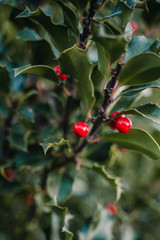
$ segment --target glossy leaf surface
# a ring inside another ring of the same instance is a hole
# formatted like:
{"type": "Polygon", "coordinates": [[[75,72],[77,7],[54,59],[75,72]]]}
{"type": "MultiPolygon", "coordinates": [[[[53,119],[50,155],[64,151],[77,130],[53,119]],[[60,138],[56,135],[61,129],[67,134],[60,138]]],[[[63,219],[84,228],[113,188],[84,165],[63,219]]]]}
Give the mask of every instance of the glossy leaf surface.
{"type": "Polygon", "coordinates": [[[148,83],[156,80],[159,79],[160,75],[160,57],[157,55],[153,53],[143,53],[141,54],[136,56],[130,59],[125,65],[122,69],[119,76],[119,84],[122,85],[139,85],[148,83]]]}
{"type": "Polygon", "coordinates": [[[58,84],[59,81],[57,77],[57,75],[53,69],[54,68],[52,68],[48,66],[42,65],[34,65],[36,66],[31,66],[29,67],[25,66],[18,68],[15,69],[15,77],[21,74],[34,74],[39,76],[50,80],[54,82],[57,82],[58,84]]]}
{"type": "Polygon", "coordinates": [[[93,84],[91,80],[91,75],[93,66],[89,61],[87,53],[87,51],[79,48],[75,45],[75,46],[63,52],[62,54],[58,59],[59,64],[63,75],[63,73],[70,75],[78,80],[77,85],[77,92],[81,100],[82,100],[84,111],[86,113],[88,109],[93,107],[95,99],[94,96],[94,91],[93,84]]]}
{"type": "Polygon", "coordinates": [[[125,134],[121,133],[112,133],[107,135],[103,137],[104,140],[108,140],[108,141],[116,143],[119,146],[123,148],[135,150],[141,152],[145,154],[151,158],[155,160],[159,160],[160,158],[160,148],[157,142],[153,139],[151,135],[145,131],[140,129],[132,129],[129,133],[125,134]]]}

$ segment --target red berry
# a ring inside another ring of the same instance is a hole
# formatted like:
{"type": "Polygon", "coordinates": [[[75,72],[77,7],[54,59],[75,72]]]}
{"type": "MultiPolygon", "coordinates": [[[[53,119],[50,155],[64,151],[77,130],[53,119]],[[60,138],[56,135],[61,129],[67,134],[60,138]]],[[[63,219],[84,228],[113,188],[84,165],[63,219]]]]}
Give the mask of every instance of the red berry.
{"type": "Polygon", "coordinates": [[[127,133],[131,131],[132,127],[132,122],[129,118],[123,117],[125,118],[119,118],[116,122],[116,127],[119,132],[123,133],[127,133]]]}
{"type": "Polygon", "coordinates": [[[113,113],[110,115],[110,118],[113,118],[115,117],[115,118],[114,120],[116,121],[112,121],[110,124],[109,122],[109,124],[112,129],[117,129],[116,126],[116,122],[117,119],[125,117],[125,115],[124,114],[120,115],[119,115],[116,117],[115,116],[120,112],[121,111],[117,111],[113,113]]]}
{"type": "Polygon", "coordinates": [[[116,215],[117,213],[117,209],[115,205],[111,203],[106,206],[106,207],[108,211],[110,214],[111,215],[116,215]]]}
{"type": "Polygon", "coordinates": [[[52,69],[58,74],[60,74],[61,70],[60,72],[60,68],[59,65],[56,66],[52,69]]]}
{"type": "Polygon", "coordinates": [[[89,131],[88,125],[86,123],[82,122],[79,122],[75,124],[73,128],[73,132],[78,136],[80,137],[84,137],[88,135],[89,131]]]}
{"type": "Polygon", "coordinates": [[[15,176],[14,177],[14,173],[12,169],[8,167],[9,168],[5,168],[4,170],[5,176],[6,176],[8,180],[12,181],[13,180],[15,176]]]}
{"type": "Polygon", "coordinates": [[[68,75],[62,74],[57,74],[57,77],[63,81],[67,79],[68,77],[68,75]]]}
{"type": "Polygon", "coordinates": [[[138,26],[137,25],[134,21],[130,21],[130,23],[132,27],[133,31],[132,35],[135,35],[136,34],[138,30],[138,26]]]}
{"type": "Polygon", "coordinates": [[[58,65],[54,67],[53,70],[57,73],[57,77],[63,81],[67,79],[68,77],[68,75],[63,74],[59,74],[61,73],[60,66],[58,65]]]}

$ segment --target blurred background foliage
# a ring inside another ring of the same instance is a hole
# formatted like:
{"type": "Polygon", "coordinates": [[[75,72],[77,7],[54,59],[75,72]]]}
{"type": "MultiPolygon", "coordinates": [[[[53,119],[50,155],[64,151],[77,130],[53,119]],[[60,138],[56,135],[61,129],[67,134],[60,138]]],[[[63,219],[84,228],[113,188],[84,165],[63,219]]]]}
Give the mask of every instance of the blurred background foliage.
{"type": "MultiPolygon", "coordinates": [[[[83,152],[81,158],[85,160],[82,165],[77,160],[77,165],[71,163],[67,165],[69,159],[65,158],[66,166],[64,166],[64,155],[69,156],[69,143],[64,140],[59,144],[48,150],[45,156],[40,142],[44,147],[49,141],[60,142],[63,133],[58,128],[63,117],[67,97],[64,92],[62,82],[58,87],[55,83],[41,77],[22,74],[15,78],[13,69],[26,65],[47,65],[51,67],[55,66],[53,59],[59,56],[59,52],[51,43],[43,27],[28,18],[15,18],[28,7],[33,12],[40,6],[55,24],[66,24],[69,20],[65,17],[61,7],[57,1],[0,0],[0,82],[1,86],[0,93],[0,204],[0,240],[50,240],[68,240],[73,239],[78,240],[159,240],[160,208],[160,162],[152,160],[143,154],[120,148],[115,144],[100,142],[89,145],[83,152]],[[118,185],[119,191],[123,190],[120,200],[116,202],[116,191],[113,185],[114,180],[106,181],[103,172],[91,164],[94,163],[106,166],[108,173],[121,179],[118,185]],[[109,203],[116,207],[115,211],[111,210],[109,203]],[[3,71],[5,65],[8,72],[3,71]]],[[[131,17],[138,25],[138,32],[136,36],[144,36],[154,41],[160,37],[160,1],[156,0],[139,1],[131,17]]],[[[143,91],[130,102],[138,104],[152,103],[160,104],[159,89],[150,88],[143,91]]],[[[131,117],[135,127],[146,129],[160,143],[159,125],[138,116],[131,117]]],[[[75,121],[83,120],[83,114],[79,111],[80,103],[77,97],[72,105],[71,122],[69,128],[71,130],[69,135],[72,144],[76,145],[79,140],[73,139],[72,127],[75,121]]],[[[121,34],[124,30],[121,16],[117,15],[105,24],[116,35],[121,34]]],[[[101,19],[115,12],[117,1],[109,1],[101,11],[96,13],[95,18],[101,19]]],[[[80,15],[87,15],[88,1],[72,1],[63,2],[72,2],[72,9],[77,8],[80,15]]],[[[95,85],[96,104],[93,109],[94,113],[102,100],[102,92],[103,78],[101,83],[95,85]]],[[[97,60],[93,45],[89,52],[92,63],[97,60]]],[[[109,128],[106,126],[98,131],[103,134],[109,128]]],[[[158,54],[160,50],[158,45],[155,50],[158,54]]],[[[126,103],[125,96],[122,102],[126,103]]],[[[75,37],[71,36],[74,43],[75,37]]],[[[130,1],[131,4],[136,1],[130,1]]]]}

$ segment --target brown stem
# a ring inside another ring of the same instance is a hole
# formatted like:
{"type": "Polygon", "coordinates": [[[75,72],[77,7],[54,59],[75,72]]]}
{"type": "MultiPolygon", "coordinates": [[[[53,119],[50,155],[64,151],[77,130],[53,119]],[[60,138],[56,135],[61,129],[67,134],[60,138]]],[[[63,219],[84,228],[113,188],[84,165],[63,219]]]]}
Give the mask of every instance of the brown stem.
{"type": "Polygon", "coordinates": [[[118,76],[120,72],[123,65],[124,64],[121,64],[117,63],[117,66],[115,70],[114,68],[113,74],[109,87],[104,90],[104,99],[102,104],[98,111],[99,113],[98,117],[97,117],[89,134],[85,139],[84,137],[84,139],[80,145],[76,146],[74,152],[77,153],[81,152],[82,150],[88,143],[97,130],[104,121],[104,119],[109,121],[111,119],[105,115],[107,114],[105,113],[108,107],[112,101],[111,95],[116,85],[118,80],[118,76]]]}
{"type": "Polygon", "coordinates": [[[79,47],[83,49],[87,48],[86,47],[86,40],[87,40],[90,33],[90,26],[91,20],[93,17],[95,13],[95,11],[98,7],[99,6],[98,1],[99,0],[91,0],[90,5],[89,13],[87,18],[84,20],[84,24],[85,26],[83,30],[83,31],[80,36],[80,40],[79,47]]]}

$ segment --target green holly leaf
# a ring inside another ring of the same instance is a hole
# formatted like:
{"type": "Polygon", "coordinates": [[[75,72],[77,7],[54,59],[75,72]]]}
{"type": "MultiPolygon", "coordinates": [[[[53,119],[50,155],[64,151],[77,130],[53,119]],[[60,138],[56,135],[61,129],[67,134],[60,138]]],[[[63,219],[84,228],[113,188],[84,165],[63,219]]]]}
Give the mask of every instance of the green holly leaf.
{"type": "Polygon", "coordinates": [[[105,165],[100,165],[96,163],[93,164],[89,162],[85,161],[81,162],[82,166],[89,168],[101,175],[104,179],[110,183],[116,190],[117,195],[116,198],[117,202],[120,199],[122,191],[122,184],[120,183],[120,179],[119,177],[115,177],[109,174],[106,169],[105,165]]]}
{"type": "Polygon", "coordinates": [[[35,30],[27,28],[25,28],[17,34],[16,33],[16,37],[15,35],[16,39],[19,39],[25,41],[37,41],[41,40],[41,38],[35,30]]]}
{"type": "MultiPolygon", "coordinates": [[[[71,147],[69,141],[62,138],[61,134],[58,130],[57,125],[51,125],[42,129],[39,135],[40,143],[40,144],[42,147],[45,155],[47,153],[48,149],[52,148],[56,149],[56,151],[60,150],[60,152],[70,151],[71,147]]],[[[45,108],[44,110],[46,110],[45,108]]]]}
{"type": "Polygon", "coordinates": [[[100,94],[103,88],[102,84],[104,84],[104,79],[105,81],[104,75],[99,71],[98,66],[97,64],[96,64],[93,69],[93,71],[91,77],[94,87],[94,89],[100,92],[100,94]]]}
{"type": "Polygon", "coordinates": [[[122,85],[140,85],[154,81],[160,78],[160,57],[157,55],[153,53],[143,53],[136,56],[135,56],[128,61],[122,69],[119,76],[119,84],[122,85]]]}
{"type": "Polygon", "coordinates": [[[148,39],[144,36],[133,36],[132,39],[127,48],[127,52],[125,54],[125,62],[126,62],[131,58],[143,52],[147,52],[151,51],[151,52],[157,48],[160,42],[159,40],[154,40],[148,39]]]}
{"type": "Polygon", "coordinates": [[[41,65],[29,66],[29,67],[27,66],[29,65],[18,68],[15,68],[14,71],[15,77],[21,74],[34,74],[39,76],[50,80],[54,82],[59,82],[59,78],[58,80],[57,75],[53,69],[53,68],[50,67],[45,65],[41,65]]]}
{"type": "Polygon", "coordinates": [[[105,36],[93,36],[93,40],[95,41],[97,47],[98,53],[98,67],[102,74],[106,75],[109,69],[111,64],[118,60],[121,56],[121,55],[125,53],[126,49],[127,42],[126,41],[123,37],[105,36]]]}
{"type": "Polygon", "coordinates": [[[126,4],[126,3],[121,0],[119,2],[119,5],[122,12],[122,18],[124,27],[125,26],[131,17],[132,13],[133,13],[133,9],[126,4]]]}
{"type": "Polygon", "coordinates": [[[94,213],[92,218],[88,219],[85,221],[84,221],[81,229],[79,233],[79,239],[84,240],[109,240],[113,239],[113,235],[115,223],[116,219],[115,216],[111,216],[108,211],[107,208],[100,206],[98,207],[94,213]],[[108,226],[110,227],[105,227],[108,226]]]}
{"type": "Polygon", "coordinates": [[[73,238],[73,233],[69,231],[65,226],[64,228],[63,226],[62,231],[65,235],[65,240],[72,240],[73,238]]]}
{"type": "Polygon", "coordinates": [[[4,94],[8,94],[10,89],[11,77],[10,79],[9,71],[5,68],[7,67],[1,67],[0,65],[0,93],[6,95],[4,94]]]}
{"type": "Polygon", "coordinates": [[[68,230],[67,227],[68,223],[67,214],[68,209],[67,207],[63,207],[59,206],[56,200],[53,201],[53,200],[49,202],[44,205],[51,207],[51,209],[59,215],[61,219],[61,224],[62,232],[63,232],[65,236],[64,235],[64,240],[72,240],[73,236],[73,233],[68,230]]]}
{"type": "Polygon", "coordinates": [[[160,158],[160,147],[153,137],[150,134],[143,130],[139,129],[132,129],[129,133],[125,134],[121,133],[111,133],[104,136],[103,139],[117,144],[119,146],[123,148],[134,150],[138,151],[145,154],[151,158],[155,160],[159,160],[160,158]]]}
{"type": "Polygon", "coordinates": [[[149,103],[150,104],[147,104],[139,106],[133,108],[127,109],[121,112],[122,115],[122,113],[127,114],[132,114],[141,116],[153,121],[154,122],[158,124],[160,124],[160,107],[158,105],[149,103]]]}
{"type": "Polygon", "coordinates": [[[61,218],[62,222],[62,225],[66,224],[65,223],[65,216],[68,210],[67,207],[63,207],[59,206],[56,199],[54,200],[52,200],[44,205],[51,207],[51,209],[57,213],[61,218]]]}
{"type": "Polygon", "coordinates": [[[136,4],[137,3],[133,0],[128,0],[125,2],[124,2],[121,0],[119,0],[118,4],[116,5],[114,10],[113,10],[111,14],[103,18],[102,21],[106,19],[114,18],[115,17],[119,15],[122,15],[123,23],[125,25],[131,16],[133,10],[132,10],[133,8],[136,4]]]}
{"type": "Polygon", "coordinates": [[[48,175],[47,182],[47,192],[49,196],[53,199],[56,197],[58,202],[63,202],[70,197],[74,180],[74,176],[73,171],[70,175],[69,171],[64,172],[66,173],[59,172],[61,171],[57,172],[54,171],[48,175]]]}
{"type": "Polygon", "coordinates": [[[75,8],[74,11],[70,8],[72,7],[70,7],[61,1],[59,1],[58,4],[62,7],[64,19],[64,23],[68,26],[69,26],[78,38],[79,34],[79,23],[78,14],[75,8]]]}
{"type": "Polygon", "coordinates": [[[74,44],[73,37],[71,40],[69,34],[68,29],[69,28],[64,25],[58,24],[54,24],[51,20],[51,18],[44,13],[40,8],[32,13],[29,9],[30,8],[26,8],[23,12],[18,15],[17,18],[28,18],[28,17],[35,20],[41,25],[42,25],[49,34],[52,42],[53,42],[54,45],[60,52],[70,47],[74,44]]]}
{"type": "Polygon", "coordinates": [[[120,95],[127,96],[131,96],[136,94],[148,88],[160,88],[160,82],[156,81],[143,85],[133,86],[126,87],[120,94],[120,95]]]}
{"type": "Polygon", "coordinates": [[[87,53],[87,50],[83,50],[79,48],[76,45],[71,48],[64,51],[58,59],[58,62],[60,66],[63,75],[63,73],[70,75],[78,80],[77,85],[77,92],[83,104],[84,113],[86,113],[88,109],[93,107],[95,101],[93,84],[91,80],[91,75],[93,66],[89,61],[87,53]]]}
{"type": "Polygon", "coordinates": [[[66,140],[62,138],[60,141],[56,142],[54,142],[54,141],[54,137],[51,137],[44,142],[40,143],[40,144],[43,148],[45,154],[47,153],[48,149],[53,148],[57,146],[58,147],[64,147],[69,151],[71,148],[69,141],[70,140],[66,140]],[[53,141],[53,142],[47,142],[49,141],[53,141]]]}

